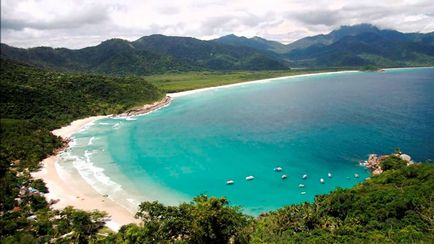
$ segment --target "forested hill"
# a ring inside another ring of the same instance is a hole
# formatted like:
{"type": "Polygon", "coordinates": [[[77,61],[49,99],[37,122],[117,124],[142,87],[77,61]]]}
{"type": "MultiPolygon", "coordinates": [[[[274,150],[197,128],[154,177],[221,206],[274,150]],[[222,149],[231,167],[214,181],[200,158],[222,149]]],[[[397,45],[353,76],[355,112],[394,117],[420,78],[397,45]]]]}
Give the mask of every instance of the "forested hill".
{"type": "Polygon", "coordinates": [[[161,99],[165,94],[141,78],[135,77],[112,77],[96,75],[54,72],[32,67],[1,59],[0,68],[1,77],[0,88],[0,194],[0,243],[44,243],[55,242],[70,243],[71,238],[73,243],[85,243],[95,237],[97,231],[103,226],[105,214],[98,212],[86,212],[69,208],[59,211],[52,210],[42,193],[46,193],[47,189],[43,181],[32,179],[29,172],[39,167],[40,162],[63,144],[61,140],[49,131],[83,117],[123,112],[129,108],[161,99]]]}
{"type": "Polygon", "coordinates": [[[236,47],[229,45],[222,45],[214,42],[204,41],[187,37],[174,37],[159,35],[150,35],[131,42],[119,39],[107,40],[96,46],[75,50],[60,48],[41,47],[26,49],[12,47],[1,43],[1,57],[25,63],[62,71],[76,71],[115,75],[141,75],[179,71],[220,70],[287,70],[289,66],[286,61],[274,57],[263,52],[247,47],[236,47]]]}
{"type": "Polygon", "coordinates": [[[36,145],[41,141],[33,141],[42,138],[51,138],[50,130],[67,124],[77,119],[95,115],[114,114],[123,112],[132,107],[138,106],[161,99],[165,94],[141,78],[135,77],[113,77],[97,75],[53,72],[1,59],[0,106],[1,128],[1,154],[10,161],[21,160],[26,163],[28,167],[35,167],[54,147],[47,142],[46,146],[36,145]]]}
{"type": "Polygon", "coordinates": [[[45,67],[61,71],[75,71],[114,75],[143,75],[173,72],[196,71],[264,70],[287,70],[291,67],[316,67],[324,68],[374,66],[385,67],[408,66],[434,66],[434,32],[424,34],[420,33],[403,33],[393,30],[384,30],[368,24],[362,24],[353,26],[344,26],[329,33],[303,38],[287,45],[258,37],[248,38],[229,35],[210,41],[206,41],[188,37],[179,37],[159,35],[145,36],[134,41],[129,41],[118,39],[111,39],[103,42],[99,45],[75,50],[64,48],[39,47],[26,49],[12,47],[1,43],[1,57],[24,63],[45,67]]]}
{"type": "Polygon", "coordinates": [[[246,46],[254,48],[258,50],[270,51],[278,55],[283,59],[288,60],[292,66],[309,67],[349,67],[370,65],[374,65],[382,67],[401,66],[418,66],[423,65],[430,66],[434,65],[434,32],[424,34],[422,33],[403,33],[395,30],[381,29],[375,26],[368,24],[362,24],[351,26],[343,26],[327,34],[306,37],[286,45],[256,37],[250,38],[240,37],[233,35],[225,36],[214,40],[215,42],[228,45],[239,46],[246,46]]]}

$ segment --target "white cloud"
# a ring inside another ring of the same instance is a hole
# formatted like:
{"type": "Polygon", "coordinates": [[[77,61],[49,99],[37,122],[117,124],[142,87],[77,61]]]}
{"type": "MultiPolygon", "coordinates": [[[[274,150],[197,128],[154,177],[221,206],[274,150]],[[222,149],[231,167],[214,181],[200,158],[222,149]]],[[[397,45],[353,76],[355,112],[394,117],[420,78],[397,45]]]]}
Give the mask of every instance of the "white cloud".
{"type": "Polygon", "coordinates": [[[153,0],[144,1],[138,0],[117,1],[113,0],[62,0],[1,0],[1,41],[10,45],[23,47],[46,46],[77,48],[93,45],[110,38],[121,38],[133,40],[143,36],[157,33],[168,35],[191,36],[202,39],[209,39],[232,33],[249,37],[258,36],[283,42],[290,42],[305,36],[329,32],[341,25],[348,25],[362,23],[371,23],[383,28],[390,28],[405,32],[434,32],[434,4],[430,1],[417,1],[395,0],[383,1],[369,0],[365,1],[355,0],[344,1],[340,0],[329,1],[321,0],[310,3],[299,0],[279,0],[267,1],[239,0],[227,1],[223,0],[185,1],[153,0]]]}

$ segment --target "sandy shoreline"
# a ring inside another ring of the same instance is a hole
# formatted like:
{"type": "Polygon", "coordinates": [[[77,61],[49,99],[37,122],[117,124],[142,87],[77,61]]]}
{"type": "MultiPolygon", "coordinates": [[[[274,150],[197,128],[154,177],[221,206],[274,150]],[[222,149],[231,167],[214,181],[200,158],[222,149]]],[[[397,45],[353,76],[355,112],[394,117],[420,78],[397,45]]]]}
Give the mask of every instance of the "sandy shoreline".
{"type": "MultiPolygon", "coordinates": [[[[54,200],[60,200],[51,206],[56,209],[61,209],[67,206],[72,206],[78,209],[90,211],[95,209],[107,212],[110,217],[106,224],[112,230],[117,231],[123,225],[131,223],[139,223],[139,220],[134,218],[135,212],[131,212],[106,196],[99,193],[81,177],[77,170],[77,175],[72,176],[59,171],[58,163],[60,151],[45,159],[41,163],[41,170],[32,173],[32,176],[37,179],[43,179],[49,189],[49,193],[45,195],[47,201],[54,200]]],[[[100,119],[111,117],[134,116],[148,113],[157,110],[162,107],[167,106],[171,101],[171,97],[167,96],[161,100],[151,104],[147,104],[140,108],[129,111],[126,113],[118,115],[94,116],[74,121],[70,124],[61,128],[52,131],[53,134],[68,142],[72,135],[84,129],[96,121],[100,119]]]]}
{"type": "MultiPolygon", "coordinates": [[[[43,160],[41,170],[31,174],[35,179],[43,179],[49,189],[49,193],[45,194],[47,201],[54,200],[60,200],[51,206],[56,209],[61,209],[67,206],[72,206],[75,208],[90,211],[95,209],[107,212],[110,217],[106,224],[112,230],[117,231],[123,225],[131,223],[138,223],[139,221],[134,218],[134,214],[110,199],[100,194],[81,177],[73,177],[69,175],[60,173],[57,163],[59,158],[58,153],[43,160]]],[[[95,121],[110,116],[94,116],[74,121],[69,125],[52,131],[53,134],[67,140],[74,134],[85,128],[95,121]]]]}
{"type": "MultiPolygon", "coordinates": [[[[107,226],[116,232],[122,225],[140,222],[134,218],[134,214],[114,201],[104,196],[99,193],[81,177],[62,174],[57,164],[59,158],[58,154],[46,158],[42,161],[41,170],[31,174],[35,178],[43,179],[47,186],[50,192],[45,194],[47,201],[60,199],[58,203],[52,205],[52,208],[61,209],[67,206],[72,206],[78,209],[86,210],[90,211],[95,209],[107,212],[111,220],[107,222],[107,226]]],[[[162,100],[152,104],[145,105],[141,108],[133,110],[127,112],[116,116],[135,116],[148,113],[170,104],[172,97],[178,97],[203,91],[225,88],[257,83],[261,83],[294,77],[301,77],[351,72],[359,72],[357,71],[341,71],[337,72],[330,72],[280,77],[244,82],[214,87],[205,88],[170,94],[162,100]]],[[[74,121],[69,125],[52,131],[53,134],[62,138],[65,140],[69,140],[73,134],[82,130],[97,120],[104,118],[111,117],[111,115],[106,116],[94,116],[74,121]]]]}
{"type": "Polygon", "coordinates": [[[272,81],[285,79],[292,78],[308,77],[322,75],[336,74],[343,73],[350,73],[359,72],[361,71],[353,70],[349,70],[345,71],[341,71],[323,72],[308,74],[304,74],[288,76],[279,77],[262,79],[259,80],[245,81],[237,83],[218,86],[215,86],[185,91],[173,93],[168,93],[167,95],[173,98],[179,97],[187,95],[205,91],[234,87],[248,85],[252,84],[265,83],[272,81]]]}

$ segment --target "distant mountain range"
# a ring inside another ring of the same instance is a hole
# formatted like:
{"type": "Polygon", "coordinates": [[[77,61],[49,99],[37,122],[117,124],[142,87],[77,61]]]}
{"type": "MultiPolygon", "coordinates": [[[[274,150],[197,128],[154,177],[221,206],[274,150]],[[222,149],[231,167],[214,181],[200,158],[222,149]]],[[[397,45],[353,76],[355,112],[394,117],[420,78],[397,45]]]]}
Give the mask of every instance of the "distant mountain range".
{"type": "Polygon", "coordinates": [[[324,34],[303,38],[286,45],[276,42],[263,39],[258,37],[248,38],[231,35],[226,36],[213,40],[215,42],[228,45],[239,46],[246,46],[260,50],[273,52],[283,59],[290,62],[293,66],[324,67],[346,67],[372,65],[384,67],[385,66],[405,66],[434,65],[434,32],[425,34],[419,33],[403,33],[393,30],[382,30],[370,24],[362,24],[351,26],[344,26],[325,35],[324,34]]]}
{"type": "Polygon", "coordinates": [[[287,45],[257,37],[249,38],[230,35],[209,41],[204,41],[189,37],[176,37],[160,35],[146,36],[131,42],[119,39],[107,40],[96,46],[75,50],[60,48],[41,47],[25,49],[12,47],[1,43],[1,57],[29,64],[65,71],[80,71],[119,75],[142,75],[172,71],[213,70],[282,70],[291,67],[353,67],[370,65],[381,66],[411,66],[434,65],[434,32],[425,34],[417,33],[403,33],[393,30],[383,30],[368,24],[362,24],[353,26],[344,26],[327,34],[303,38],[287,45]]]}

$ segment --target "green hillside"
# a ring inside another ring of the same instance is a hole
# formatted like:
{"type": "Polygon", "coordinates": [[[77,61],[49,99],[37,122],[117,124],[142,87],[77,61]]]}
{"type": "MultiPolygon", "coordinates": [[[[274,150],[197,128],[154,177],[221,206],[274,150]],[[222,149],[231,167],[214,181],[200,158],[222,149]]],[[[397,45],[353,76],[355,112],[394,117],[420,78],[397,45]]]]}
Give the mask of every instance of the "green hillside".
{"type": "Polygon", "coordinates": [[[15,63],[2,59],[1,63],[0,104],[1,130],[1,156],[10,161],[19,160],[23,161],[21,165],[34,168],[48,154],[55,148],[59,146],[59,140],[53,136],[49,131],[69,123],[76,119],[97,115],[115,114],[123,112],[130,108],[158,100],[165,94],[139,77],[125,77],[121,78],[95,75],[67,73],[53,72],[15,63]]]}
{"type": "Polygon", "coordinates": [[[105,214],[96,211],[92,213],[68,208],[61,211],[52,210],[41,193],[47,192],[44,181],[32,179],[29,172],[39,167],[39,162],[64,144],[61,139],[50,133],[52,129],[65,125],[73,120],[93,115],[116,113],[122,112],[131,107],[154,101],[163,97],[164,93],[142,79],[135,77],[119,78],[93,75],[53,72],[11,62],[2,59],[0,68],[1,74],[0,91],[2,95],[0,99],[0,136],[1,140],[0,149],[0,243],[29,243],[66,242],[84,243],[96,239],[97,233],[104,225],[105,214]],[[28,191],[36,189],[36,193],[28,191]]]}
{"type": "Polygon", "coordinates": [[[434,65],[434,33],[403,33],[393,30],[384,30],[368,24],[362,24],[351,26],[344,26],[327,34],[306,37],[286,45],[275,41],[268,40],[258,37],[249,38],[229,35],[210,41],[206,41],[188,37],[156,35],[145,36],[134,41],[129,41],[118,39],[112,39],[105,41],[98,45],[75,50],[62,48],[39,47],[26,49],[12,47],[1,43],[1,57],[7,59],[60,71],[84,72],[122,76],[129,75],[144,75],[163,74],[168,72],[215,71],[250,71],[277,70],[286,71],[291,67],[329,68],[360,67],[368,65],[383,67],[412,66],[429,66],[434,65]]]}
{"type": "Polygon", "coordinates": [[[271,52],[278,57],[289,62],[292,67],[358,67],[368,65],[383,67],[408,66],[430,66],[434,65],[434,33],[403,33],[393,30],[381,29],[369,24],[360,24],[352,26],[343,26],[327,34],[322,34],[303,38],[286,45],[256,37],[249,38],[232,35],[225,36],[214,40],[215,42],[234,46],[240,46],[251,47],[257,50],[271,52]]]}
{"type": "Polygon", "coordinates": [[[159,35],[154,35],[141,38],[133,42],[119,39],[107,40],[96,46],[74,50],[63,48],[40,47],[25,49],[12,47],[1,43],[1,57],[7,59],[60,71],[71,71],[115,75],[148,75],[168,72],[214,70],[288,70],[288,64],[283,60],[267,55],[260,51],[247,47],[235,47],[228,45],[222,45],[212,42],[185,37],[174,37],[159,35]]]}

